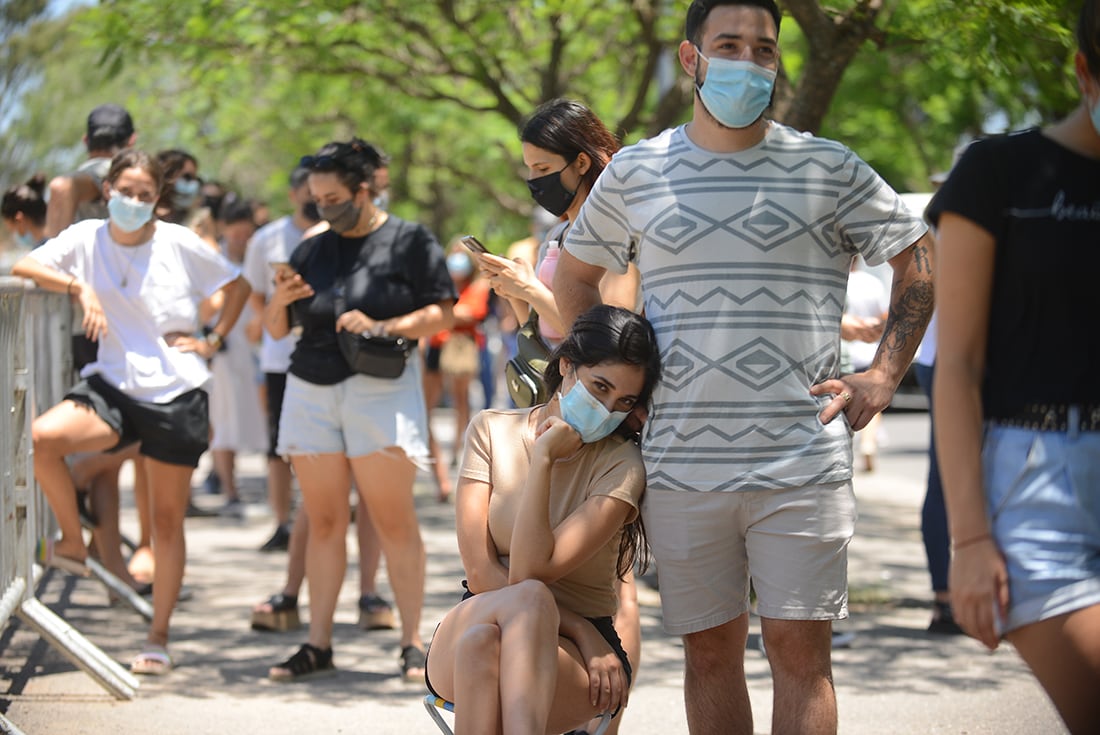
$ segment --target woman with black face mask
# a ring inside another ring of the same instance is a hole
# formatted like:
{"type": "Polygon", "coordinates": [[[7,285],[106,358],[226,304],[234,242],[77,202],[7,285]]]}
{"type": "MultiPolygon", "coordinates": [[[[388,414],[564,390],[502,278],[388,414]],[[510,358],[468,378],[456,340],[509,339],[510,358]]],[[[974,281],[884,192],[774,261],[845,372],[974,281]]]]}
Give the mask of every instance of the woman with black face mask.
{"type": "Polygon", "coordinates": [[[346,568],[345,540],[350,514],[348,494],[353,477],[362,506],[371,514],[384,553],[401,623],[401,671],[409,680],[423,677],[425,660],[419,627],[425,580],[425,552],[412,499],[417,467],[428,468],[427,411],[422,392],[419,360],[413,354],[396,377],[383,377],[354,370],[340,348],[341,334],[402,338],[410,344],[452,326],[455,292],[441,246],[425,227],[388,214],[375,206],[375,172],[387,163],[374,147],[356,137],[348,142],[331,142],[301,162],[309,170],[308,187],[330,229],[303,240],[276,274],[276,287],[264,312],[265,325],[274,339],[290,333],[290,309],[303,329],[290,360],[280,421],[277,454],[289,457],[299,483],[310,523],[305,565],[310,587],[310,640],[287,660],[271,668],[268,676],[274,681],[293,681],[334,671],[331,643],[334,613],[346,568]]]}
{"type": "MultiPolygon", "coordinates": [[[[527,185],[535,202],[562,221],[550,233],[539,249],[538,262],[534,265],[489,254],[480,255],[476,258],[494,291],[508,300],[521,323],[526,321],[532,308],[538,313],[541,336],[552,345],[561,340],[569,325],[562,324],[551,288],[560,246],[570,225],[595,182],[612,156],[621,147],[619,142],[592,110],[578,102],[565,99],[555,99],[540,105],[520,130],[524,164],[528,167],[527,185]]],[[[637,311],[641,310],[638,271],[632,265],[626,275],[609,274],[601,285],[604,302],[637,311]]]]}
{"type": "MultiPolygon", "coordinates": [[[[528,169],[527,184],[535,203],[561,219],[539,248],[537,263],[533,266],[520,259],[512,260],[490,254],[474,255],[494,291],[508,300],[521,324],[527,320],[532,308],[538,313],[540,335],[552,346],[562,340],[569,327],[561,319],[551,288],[559,252],[568,230],[597,179],[620,146],[619,142],[590,108],[578,102],[565,99],[555,99],[540,105],[520,130],[524,163],[528,169]]],[[[618,583],[619,610],[615,617],[615,624],[633,666],[637,669],[640,655],[640,626],[634,577],[631,570],[618,583]]],[[[601,283],[602,302],[636,311],[641,311],[639,271],[632,263],[624,275],[608,273],[601,283]]],[[[616,735],[621,719],[615,717],[606,733],[616,735]]]]}

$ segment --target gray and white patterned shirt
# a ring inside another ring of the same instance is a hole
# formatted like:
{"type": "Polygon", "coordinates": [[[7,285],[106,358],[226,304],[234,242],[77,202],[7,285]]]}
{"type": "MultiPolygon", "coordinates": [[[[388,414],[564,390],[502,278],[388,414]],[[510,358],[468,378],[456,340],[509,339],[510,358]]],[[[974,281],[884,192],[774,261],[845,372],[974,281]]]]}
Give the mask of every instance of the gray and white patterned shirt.
{"type": "Polygon", "coordinates": [[[565,249],[582,261],[622,273],[633,258],[641,270],[645,312],[657,332],[664,373],[642,441],[650,489],[729,491],[793,487],[845,480],[851,476],[851,432],[843,414],[826,426],[816,418],[828,399],[810,396],[809,387],[838,374],[841,317],[850,260],[857,251],[872,266],[887,261],[918,240],[927,228],[875,171],[845,146],[772,122],[761,144],[733,154],[716,154],[693,144],[682,126],[620,150],[598,180],[567,237],[565,249]]]}

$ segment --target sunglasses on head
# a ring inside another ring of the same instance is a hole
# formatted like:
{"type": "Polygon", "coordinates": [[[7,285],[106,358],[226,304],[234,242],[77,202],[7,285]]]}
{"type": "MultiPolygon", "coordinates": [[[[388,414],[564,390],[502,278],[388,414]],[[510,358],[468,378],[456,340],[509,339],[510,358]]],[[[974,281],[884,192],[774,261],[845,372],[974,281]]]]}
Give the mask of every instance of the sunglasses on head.
{"type": "Polygon", "coordinates": [[[298,165],[313,171],[317,171],[346,170],[346,165],[339,159],[330,155],[319,155],[321,156],[306,155],[301,158],[298,165]]]}

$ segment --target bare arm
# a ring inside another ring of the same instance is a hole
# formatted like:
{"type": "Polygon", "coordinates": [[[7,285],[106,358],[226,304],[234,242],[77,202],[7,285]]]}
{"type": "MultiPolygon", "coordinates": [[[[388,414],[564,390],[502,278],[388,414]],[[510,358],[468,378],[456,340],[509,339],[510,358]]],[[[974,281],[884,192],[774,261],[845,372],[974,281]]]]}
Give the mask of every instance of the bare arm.
{"type": "Polygon", "coordinates": [[[538,429],[529,472],[517,512],[509,554],[509,582],[513,583],[527,579],[536,579],[545,583],[551,583],[570,573],[608,542],[625,523],[632,508],[624,501],[606,496],[592,496],[555,527],[551,525],[549,514],[550,479],[555,460],[571,455],[581,447],[580,436],[559,417],[551,417],[538,429]]]}
{"type": "Polygon", "coordinates": [[[212,331],[219,335],[224,340],[232,329],[238,319],[251,292],[251,287],[246,279],[242,276],[238,275],[234,280],[226,284],[220,289],[221,297],[221,306],[218,321],[212,326],[212,331]]]}
{"type": "Polygon", "coordinates": [[[934,242],[928,233],[889,261],[894,273],[888,317],[879,346],[871,366],[867,371],[825,381],[810,388],[813,395],[836,394],[820,415],[822,423],[828,423],[841,411],[845,411],[853,430],[862,429],[874,416],[888,406],[918,347],[934,308],[933,264],[934,258],[934,242]]]}
{"type": "Polygon", "coordinates": [[[51,292],[66,293],[79,301],[83,314],[82,326],[86,337],[92,340],[97,340],[108,333],[107,321],[97,296],[89,284],[83,282],[73,276],[45,265],[30,256],[25,256],[11,267],[12,275],[32,279],[38,287],[51,292]]]}
{"type": "Polygon", "coordinates": [[[505,587],[508,583],[508,570],[500,561],[497,549],[489,531],[489,500],[492,487],[487,483],[460,477],[456,493],[455,520],[459,550],[470,591],[476,594],[505,587]]]}
{"type": "Polygon", "coordinates": [[[991,537],[985,507],[981,461],[982,425],[983,416],[981,389],[990,312],[995,244],[993,236],[974,222],[948,211],[941,218],[939,236],[944,250],[937,268],[940,316],[933,401],[937,447],[952,538],[963,546],[952,556],[950,582],[954,612],[961,626],[991,649],[999,642],[994,623],[994,605],[1003,613],[1009,600],[1005,564],[991,537]]]}
{"type": "Polygon", "coordinates": [[[583,262],[563,249],[559,257],[553,284],[553,291],[563,325],[567,328],[562,332],[568,331],[578,316],[597,304],[601,303],[600,282],[605,273],[606,269],[583,262]]]}
{"type": "Polygon", "coordinates": [[[101,194],[93,178],[85,174],[75,174],[70,176],[59,176],[52,179],[49,184],[49,202],[47,208],[45,231],[46,237],[53,237],[73,223],[77,207],[83,202],[96,200],[101,194]]]}

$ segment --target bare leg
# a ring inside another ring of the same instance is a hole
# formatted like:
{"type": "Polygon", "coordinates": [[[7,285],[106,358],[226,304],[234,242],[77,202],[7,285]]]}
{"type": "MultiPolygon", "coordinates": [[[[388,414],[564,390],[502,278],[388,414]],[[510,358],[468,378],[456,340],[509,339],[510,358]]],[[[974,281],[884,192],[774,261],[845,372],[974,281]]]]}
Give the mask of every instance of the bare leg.
{"type": "Polygon", "coordinates": [[[429,411],[428,434],[428,444],[433,466],[433,473],[437,488],[437,499],[441,502],[446,502],[452,493],[452,488],[449,469],[443,458],[441,447],[435,438],[431,430],[430,414],[438,405],[443,395],[443,381],[442,372],[424,369],[422,380],[426,405],[429,411]]]}
{"type": "MultiPolygon", "coordinates": [[[[621,580],[617,580],[617,593],[619,600],[619,607],[614,618],[614,627],[620,638],[632,667],[632,683],[637,680],[641,658],[641,645],[640,612],[637,599],[637,589],[633,569],[621,580]]],[[[618,735],[624,713],[620,712],[618,716],[612,719],[606,731],[606,735],[618,735]]],[[[600,723],[600,719],[593,719],[586,727],[586,732],[594,732],[600,723]]]]}
{"type": "Polygon", "coordinates": [[[142,585],[130,575],[121,551],[122,542],[119,521],[120,503],[119,480],[120,463],[104,468],[92,477],[88,487],[92,514],[96,520],[96,525],[91,535],[99,558],[105,569],[135,590],[142,585]]]}
{"type": "Polygon", "coordinates": [[[105,422],[85,406],[66,400],[39,416],[32,424],[32,435],[35,477],[56,517],[63,537],[55,544],[54,553],[80,562],[87,556],[76,498],[76,491],[65,456],[77,452],[96,452],[106,450],[117,444],[119,437],[105,422]]]}
{"type": "Polygon", "coordinates": [[[134,465],[133,469],[134,485],[133,489],[135,506],[139,517],[140,533],[138,545],[131,557],[128,568],[135,579],[145,583],[151,582],[155,574],[155,561],[152,546],[151,492],[144,458],[139,456],[134,458],[134,465]]]}
{"type": "Polygon", "coordinates": [[[178,599],[184,573],[186,554],[186,545],[184,533],[184,518],[190,495],[190,484],[193,468],[188,466],[164,463],[146,456],[144,463],[147,471],[149,486],[155,491],[151,493],[152,529],[157,558],[153,590],[153,602],[154,614],[148,637],[148,643],[166,645],[169,637],[169,619],[178,599]]]}
{"type": "Polygon", "coordinates": [[[773,718],[772,732],[776,735],[791,733],[813,735],[837,732],[837,709],[831,669],[831,635],[832,625],[830,621],[793,621],[762,618],[762,632],[765,640],[774,683],[773,718]]]}
{"type": "Polygon", "coordinates": [[[470,405],[469,390],[472,376],[453,376],[451,380],[453,401],[455,410],[455,423],[454,456],[460,456],[463,448],[465,432],[470,419],[470,405]]]}
{"type": "Polygon", "coordinates": [[[364,504],[360,504],[356,513],[356,525],[359,554],[359,564],[360,596],[376,596],[376,578],[381,559],[381,545],[373,525],[369,511],[364,504]]]}
{"type": "Polygon", "coordinates": [[[399,448],[391,447],[384,450],[350,460],[363,507],[369,512],[386,560],[390,583],[401,618],[401,647],[412,645],[423,650],[419,627],[424,595],[426,556],[413,499],[413,488],[417,468],[399,448]]]}
{"type": "Polygon", "coordinates": [[[346,535],[349,522],[350,509],[348,497],[350,482],[348,459],[342,454],[293,455],[292,463],[302,489],[304,504],[309,521],[309,530],[306,554],[306,574],[309,580],[310,606],[309,644],[321,649],[330,648],[335,610],[346,569],[346,535]]]}
{"type": "Polygon", "coordinates": [[[1007,638],[1017,649],[1051,699],[1071,733],[1095,733],[1100,719],[1100,698],[1096,697],[1100,689],[1100,605],[1094,605],[1084,609],[1026,626],[1008,634],[1007,638]]]}
{"type": "Polygon", "coordinates": [[[298,513],[292,527],[288,551],[287,579],[283,594],[294,596],[298,595],[306,574],[306,555],[310,533],[308,515],[304,507],[298,513]]]}
{"type": "Polygon", "coordinates": [[[278,525],[282,526],[290,522],[292,476],[290,464],[277,457],[271,457],[268,461],[268,472],[267,487],[269,504],[276,518],[278,525]]]}
{"type": "Polygon", "coordinates": [[[685,654],[685,700],[689,730],[692,735],[752,735],[753,731],[751,709],[744,672],[744,653],[748,632],[748,612],[720,626],[684,636],[685,654]]]}
{"type": "Polygon", "coordinates": [[[588,699],[588,676],[574,645],[558,637],[560,618],[552,593],[541,582],[526,581],[464,600],[445,616],[433,640],[429,664],[431,682],[439,693],[457,703],[455,733],[545,733],[550,725],[558,732],[578,725],[596,714],[588,699]],[[490,691],[497,682],[497,692],[490,691]]]}
{"type": "Polygon", "coordinates": [[[213,464],[227,501],[234,501],[239,499],[235,478],[235,461],[236,455],[235,450],[219,449],[212,451],[213,464]]]}

